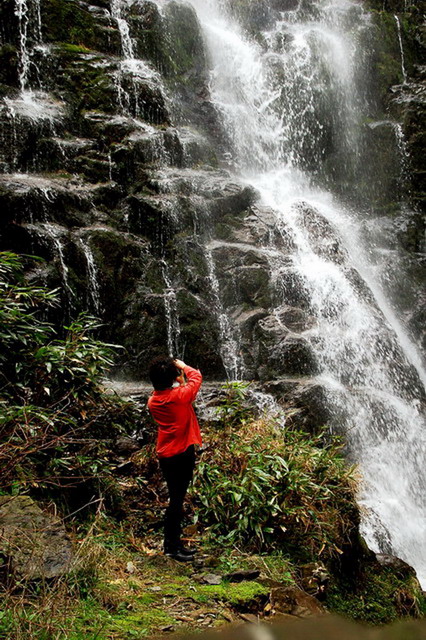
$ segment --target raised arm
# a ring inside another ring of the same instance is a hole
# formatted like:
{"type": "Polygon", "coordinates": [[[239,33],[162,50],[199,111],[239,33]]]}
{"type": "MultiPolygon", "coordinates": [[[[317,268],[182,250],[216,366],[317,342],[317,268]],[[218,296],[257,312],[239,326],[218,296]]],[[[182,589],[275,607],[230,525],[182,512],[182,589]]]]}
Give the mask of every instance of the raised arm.
{"type": "Polygon", "coordinates": [[[178,368],[183,370],[187,379],[187,384],[175,390],[178,397],[181,402],[190,402],[194,401],[202,383],[202,375],[200,371],[191,367],[180,360],[175,360],[175,363],[178,368]]]}

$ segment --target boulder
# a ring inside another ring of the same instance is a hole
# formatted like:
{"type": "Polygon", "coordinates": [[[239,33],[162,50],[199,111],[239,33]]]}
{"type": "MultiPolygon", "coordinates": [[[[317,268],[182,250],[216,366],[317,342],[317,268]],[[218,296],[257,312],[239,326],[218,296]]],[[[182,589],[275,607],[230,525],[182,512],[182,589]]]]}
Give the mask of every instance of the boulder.
{"type": "Polygon", "coordinates": [[[286,587],[277,587],[272,589],[270,598],[273,609],[278,612],[293,615],[302,618],[325,615],[326,611],[319,601],[313,596],[306,593],[297,587],[292,586],[286,587]]]}
{"type": "Polygon", "coordinates": [[[118,437],[114,444],[113,449],[116,454],[120,456],[127,457],[140,450],[140,445],[137,439],[129,436],[123,435],[118,437]]]}
{"type": "Polygon", "coordinates": [[[392,555],[380,553],[376,555],[376,559],[382,567],[386,567],[391,568],[394,573],[399,577],[403,579],[411,577],[416,577],[416,573],[413,567],[412,567],[404,561],[397,557],[392,555]]]}
{"type": "Polygon", "coordinates": [[[55,517],[41,510],[39,506],[28,496],[0,496],[0,554],[5,557],[10,568],[17,577],[30,579],[43,578],[54,578],[65,574],[69,571],[73,557],[72,544],[62,523],[55,517]]]}
{"type": "Polygon", "coordinates": [[[300,567],[301,579],[301,584],[305,592],[316,597],[320,598],[325,596],[326,590],[330,579],[330,575],[323,563],[319,562],[311,562],[300,567]]]}

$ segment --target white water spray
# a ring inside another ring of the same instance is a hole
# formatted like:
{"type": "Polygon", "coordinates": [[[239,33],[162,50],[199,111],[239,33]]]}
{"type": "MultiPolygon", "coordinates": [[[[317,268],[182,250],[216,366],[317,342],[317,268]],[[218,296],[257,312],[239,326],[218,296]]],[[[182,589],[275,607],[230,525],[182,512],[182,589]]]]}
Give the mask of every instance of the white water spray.
{"type": "Polygon", "coordinates": [[[168,352],[170,356],[177,357],[181,356],[180,349],[180,326],[177,308],[177,300],[176,293],[171,281],[168,264],[163,258],[160,264],[165,287],[164,294],[164,302],[167,327],[167,340],[168,352]]]}
{"type": "Polygon", "coordinates": [[[397,28],[398,38],[400,50],[401,60],[401,68],[403,79],[404,84],[407,83],[407,74],[405,64],[405,57],[402,39],[401,26],[399,18],[396,14],[394,17],[396,22],[397,28]]]}
{"type": "Polygon", "coordinates": [[[98,270],[92,250],[88,239],[80,237],[79,242],[85,256],[87,267],[87,271],[88,289],[93,309],[96,315],[100,316],[102,312],[102,307],[100,294],[98,270]]]}
{"type": "Polygon", "coordinates": [[[206,251],[205,256],[207,265],[210,284],[214,302],[214,312],[218,321],[220,337],[220,349],[222,361],[229,380],[237,380],[241,377],[242,369],[241,360],[238,353],[238,343],[235,338],[229,317],[226,313],[221,300],[220,291],[220,286],[217,278],[213,256],[210,248],[206,246],[206,251]]]}

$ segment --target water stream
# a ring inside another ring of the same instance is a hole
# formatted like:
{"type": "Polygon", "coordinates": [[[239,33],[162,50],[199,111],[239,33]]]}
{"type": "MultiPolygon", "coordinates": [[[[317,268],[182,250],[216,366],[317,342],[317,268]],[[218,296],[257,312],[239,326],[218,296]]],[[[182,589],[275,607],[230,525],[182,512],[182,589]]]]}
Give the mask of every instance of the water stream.
{"type": "Polygon", "coordinates": [[[102,312],[102,308],[99,283],[99,277],[98,270],[92,250],[88,238],[79,237],[79,243],[85,256],[87,267],[87,271],[88,291],[90,298],[93,311],[97,316],[101,316],[102,312]]]}
{"type": "MultiPolygon", "coordinates": [[[[319,366],[318,380],[324,387],[333,415],[330,427],[346,434],[351,457],[359,463],[362,478],[359,499],[363,509],[363,533],[374,550],[396,554],[416,568],[420,581],[426,582],[426,511],[425,502],[426,434],[423,407],[426,375],[421,356],[383,290],[370,257],[371,251],[363,235],[362,213],[343,205],[331,190],[320,186],[315,169],[326,159],[331,138],[337,159],[349,173],[361,161],[358,124],[366,109],[362,92],[357,90],[356,65],[362,63],[362,54],[357,48],[360,34],[370,26],[361,6],[345,0],[320,1],[285,13],[262,33],[263,46],[248,37],[219,1],[191,0],[202,23],[211,58],[211,94],[232,143],[232,158],[235,172],[259,190],[263,202],[275,211],[277,228],[283,227],[292,240],[291,268],[309,295],[309,311],[317,322],[306,334],[319,366]]],[[[280,265],[275,260],[277,284],[281,276],[280,265]]]]}
{"type": "Polygon", "coordinates": [[[400,50],[401,60],[401,70],[403,78],[403,82],[407,84],[407,74],[405,64],[405,57],[402,39],[401,28],[399,17],[396,14],[394,17],[396,22],[397,28],[398,38],[400,50]]]}
{"type": "Polygon", "coordinates": [[[214,303],[214,312],[217,318],[218,322],[220,338],[220,349],[222,361],[229,381],[234,381],[241,378],[242,368],[241,359],[238,352],[238,342],[235,337],[230,320],[223,306],[220,295],[220,286],[217,277],[213,255],[210,247],[206,246],[205,251],[205,255],[210,285],[214,303]]]}
{"type": "Polygon", "coordinates": [[[165,287],[163,297],[164,295],[164,303],[167,328],[167,345],[169,355],[173,357],[182,357],[180,345],[180,326],[177,308],[177,301],[176,292],[174,288],[170,277],[168,264],[165,259],[161,259],[161,270],[165,287]]]}

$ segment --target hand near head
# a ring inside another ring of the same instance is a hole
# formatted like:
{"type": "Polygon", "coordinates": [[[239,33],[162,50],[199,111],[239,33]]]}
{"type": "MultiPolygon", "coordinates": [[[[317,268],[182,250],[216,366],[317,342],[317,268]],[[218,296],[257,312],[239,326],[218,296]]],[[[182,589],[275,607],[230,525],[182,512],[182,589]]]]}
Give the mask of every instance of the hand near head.
{"type": "Polygon", "coordinates": [[[177,368],[182,370],[184,369],[186,365],[182,360],[176,359],[173,361],[177,368]]]}

